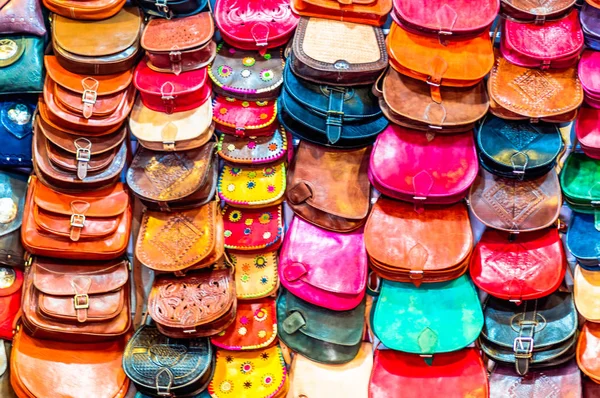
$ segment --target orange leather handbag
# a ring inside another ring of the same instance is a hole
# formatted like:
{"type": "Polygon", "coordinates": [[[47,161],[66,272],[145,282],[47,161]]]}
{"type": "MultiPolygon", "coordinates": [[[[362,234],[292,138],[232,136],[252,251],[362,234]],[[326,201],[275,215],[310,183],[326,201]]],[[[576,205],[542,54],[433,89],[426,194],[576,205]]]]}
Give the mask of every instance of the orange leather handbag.
{"type": "Polygon", "coordinates": [[[598,359],[600,356],[600,324],[592,322],[585,322],[581,330],[578,340],[576,352],[576,357],[578,365],[582,372],[597,383],[600,383],[600,360],[598,359]]]}
{"type": "Polygon", "coordinates": [[[43,4],[50,11],[62,16],[79,20],[101,20],[109,18],[113,16],[119,12],[125,4],[126,0],[47,0],[43,0],[43,4]]]}
{"type": "Polygon", "coordinates": [[[21,234],[23,245],[27,251],[35,255],[82,260],[107,260],[117,258],[125,252],[129,238],[131,225],[131,210],[129,196],[123,183],[118,183],[109,188],[76,194],[60,193],[46,186],[36,177],[31,176],[24,212],[21,234]]]}
{"type": "Polygon", "coordinates": [[[297,14],[303,16],[324,18],[348,22],[378,26],[383,26],[387,19],[388,14],[392,8],[392,0],[291,0],[292,8],[297,14]]]}

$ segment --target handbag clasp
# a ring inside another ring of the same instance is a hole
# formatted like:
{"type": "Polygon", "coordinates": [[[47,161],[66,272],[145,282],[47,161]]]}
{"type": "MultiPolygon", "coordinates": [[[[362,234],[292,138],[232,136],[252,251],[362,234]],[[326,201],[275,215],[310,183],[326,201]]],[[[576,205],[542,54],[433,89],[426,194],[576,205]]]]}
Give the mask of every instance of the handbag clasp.
{"type": "Polygon", "coordinates": [[[89,298],[88,294],[76,294],[74,297],[74,307],[76,310],[83,309],[89,309],[89,298]]]}

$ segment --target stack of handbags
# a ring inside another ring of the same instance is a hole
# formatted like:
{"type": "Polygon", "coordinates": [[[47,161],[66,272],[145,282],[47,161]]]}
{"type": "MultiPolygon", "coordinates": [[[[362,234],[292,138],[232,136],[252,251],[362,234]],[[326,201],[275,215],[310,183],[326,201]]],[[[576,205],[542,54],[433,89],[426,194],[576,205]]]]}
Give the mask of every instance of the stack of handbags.
{"type": "Polygon", "coordinates": [[[33,95],[24,95],[22,96],[13,96],[0,100],[0,138],[2,141],[2,147],[0,150],[0,165],[11,167],[32,167],[32,151],[33,123],[37,100],[37,97],[33,95]]]}
{"type": "Polygon", "coordinates": [[[585,45],[592,50],[600,50],[600,9],[589,1],[586,1],[583,5],[580,14],[580,21],[584,36],[585,45]]]}
{"type": "Polygon", "coordinates": [[[579,110],[577,119],[574,127],[577,141],[581,149],[589,158],[600,159],[600,110],[592,107],[583,105],[579,110]]]}
{"type": "Polygon", "coordinates": [[[501,14],[512,20],[527,22],[535,22],[542,25],[544,22],[562,18],[571,12],[577,0],[558,0],[550,2],[532,2],[528,0],[501,0],[501,14]]]}
{"type": "Polygon", "coordinates": [[[566,202],[573,211],[594,215],[595,222],[597,227],[600,220],[597,206],[600,200],[600,161],[587,157],[584,153],[573,152],[568,157],[561,172],[560,179],[560,183],[566,202]]]}
{"type": "Polygon", "coordinates": [[[392,7],[392,0],[361,0],[357,1],[335,0],[293,0],[292,3],[293,10],[301,16],[310,17],[317,17],[348,22],[377,26],[383,26],[392,7]]]}
{"type": "Polygon", "coordinates": [[[600,64],[600,54],[595,51],[585,50],[581,57],[578,68],[578,75],[580,79],[584,94],[585,103],[596,109],[600,109],[600,84],[597,80],[596,76],[598,68],[600,64]]]}
{"type": "MultiPolygon", "coordinates": [[[[44,6],[54,13],[68,18],[72,18],[78,20],[104,20],[108,19],[121,11],[127,0],[86,0],[82,1],[78,0],[43,0],[44,6]]],[[[88,32],[79,32],[84,34],[88,32]]]]}
{"type": "Polygon", "coordinates": [[[208,0],[161,0],[157,1],[153,0],[139,0],[138,3],[145,14],[151,17],[159,17],[169,19],[190,16],[197,14],[206,8],[208,4],[208,0]]]}

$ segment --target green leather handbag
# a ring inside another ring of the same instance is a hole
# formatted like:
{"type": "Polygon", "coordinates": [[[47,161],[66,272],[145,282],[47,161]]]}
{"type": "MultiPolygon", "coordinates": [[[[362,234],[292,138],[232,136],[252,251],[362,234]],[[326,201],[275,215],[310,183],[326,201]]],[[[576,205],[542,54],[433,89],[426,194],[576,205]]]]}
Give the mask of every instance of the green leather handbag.
{"type": "Polygon", "coordinates": [[[420,355],[431,355],[459,350],[471,344],[480,334],[483,324],[483,316],[480,302],[473,284],[466,274],[448,282],[424,284],[417,288],[414,284],[381,280],[381,292],[371,312],[371,325],[376,336],[387,348],[420,355]]]}
{"type": "Polygon", "coordinates": [[[282,289],[277,302],[278,335],[281,340],[292,350],[316,362],[331,364],[341,364],[349,362],[354,359],[360,350],[364,327],[365,299],[354,309],[346,311],[335,311],[311,304],[296,297],[286,290],[282,289]]]}
{"type": "Polygon", "coordinates": [[[600,160],[595,160],[582,153],[575,152],[570,154],[565,163],[560,175],[560,182],[564,197],[570,208],[574,211],[596,215],[596,226],[600,221],[600,160]]]}
{"type": "Polygon", "coordinates": [[[43,89],[43,71],[44,41],[44,37],[17,35],[0,35],[0,94],[35,93],[41,93],[43,89]]]}

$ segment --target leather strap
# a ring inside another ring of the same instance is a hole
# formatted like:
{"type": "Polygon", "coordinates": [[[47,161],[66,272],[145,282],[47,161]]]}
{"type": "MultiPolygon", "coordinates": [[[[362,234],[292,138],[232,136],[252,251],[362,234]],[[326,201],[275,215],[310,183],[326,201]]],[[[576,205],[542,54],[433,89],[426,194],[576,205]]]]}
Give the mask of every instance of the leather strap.
{"type": "Polygon", "coordinates": [[[176,98],[173,94],[174,90],[174,86],[169,80],[162,85],[160,89],[161,95],[161,99],[165,108],[165,112],[168,114],[172,114],[175,109],[175,102],[176,98]]]}
{"type": "Polygon", "coordinates": [[[80,137],[75,139],[73,143],[76,150],[77,172],[77,179],[83,180],[87,177],[88,165],[91,158],[91,152],[92,144],[87,138],[80,137]]]}
{"type": "Polygon", "coordinates": [[[84,90],[82,95],[82,99],[83,113],[84,118],[89,119],[93,114],[93,108],[97,101],[97,91],[99,86],[99,82],[95,79],[91,77],[85,77],[81,82],[84,90]]]}
{"type": "Polygon", "coordinates": [[[448,70],[448,64],[445,59],[438,56],[435,56],[430,66],[429,75],[426,82],[430,85],[430,94],[433,101],[437,103],[441,103],[442,101],[440,88],[442,81],[444,73],[448,70]]]}
{"type": "Polygon", "coordinates": [[[312,191],[308,184],[302,181],[301,181],[287,191],[286,195],[289,201],[293,204],[298,205],[304,202],[309,199],[313,196],[312,191]]]}
{"type": "Polygon", "coordinates": [[[90,299],[88,295],[92,280],[88,277],[80,276],[75,278],[71,281],[71,285],[74,291],[73,303],[75,310],[78,322],[83,323],[87,321],[88,310],[90,305],[90,299]]]}
{"type": "Polygon", "coordinates": [[[341,137],[344,112],[343,112],[346,89],[339,87],[328,87],[329,93],[329,102],[326,121],[327,129],[326,134],[330,144],[334,144],[338,142],[341,137]]]}
{"type": "Polygon", "coordinates": [[[306,325],[306,321],[300,312],[296,311],[292,313],[284,320],[282,325],[284,330],[287,334],[293,334],[306,325]]]}
{"type": "Polygon", "coordinates": [[[415,286],[419,287],[422,282],[424,274],[424,268],[429,256],[429,253],[425,247],[422,244],[418,243],[410,249],[408,253],[408,259],[410,271],[409,272],[409,276],[411,280],[415,286]]]}
{"type": "Polygon", "coordinates": [[[166,151],[175,151],[175,142],[178,132],[177,126],[173,123],[169,121],[164,127],[161,132],[161,136],[163,143],[163,149],[166,151]]]}
{"type": "Polygon", "coordinates": [[[527,312],[528,305],[532,305],[528,302],[524,302],[523,315],[522,319],[518,321],[519,335],[513,342],[513,348],[515,359],[515,367],[518,374],[523,376],[527,374],[534,349],[534,337],[537,324],[537,299],[533,303],[533,311],[527,312]]]}
{"type": "Polygon", "coordinates": [[[169,54],[169,59],[171,63],[171,70],[175,75],[179,75],[182,71],[183,70],[182,63],[182,53],[178,49],[176,45],[171,52],[169,54]]]}
{"type": "Polygon", "coordinates": [[[511,157],[511,162],[513,170],[513,174],[521,180],[523,180],[525,176],[525,172],[529,159],[528,155],[523,152],[519,151],[514,153],[511,157]]]}
{"type": "Polygon", "coordinates": [[[292,264],[286,267],[283,273],[286,280],[290,282],[294,282],[300,279],[309,272],[305,264],[298,262],[293,262],[292,264]]]}
{"type": "Polygon", "coordinates": [[[257,47],[266,47],[268,43],[269,33],[270,33],[269,26],[262,22],[258,22],[252,26],[251,31],[254,40],[257,47]]]}
{"type": "Polygon", "coordinates": [[[75,242],[79,240],[81,235],[82,229],[84,228],[86,219],[85,214],[90,207],[89,203],[84,201],[76,200],[71,202],[71,210],[72,212],[70,222],[71,229],[70,230],[70,237],[71,241],[75,242]]]}

